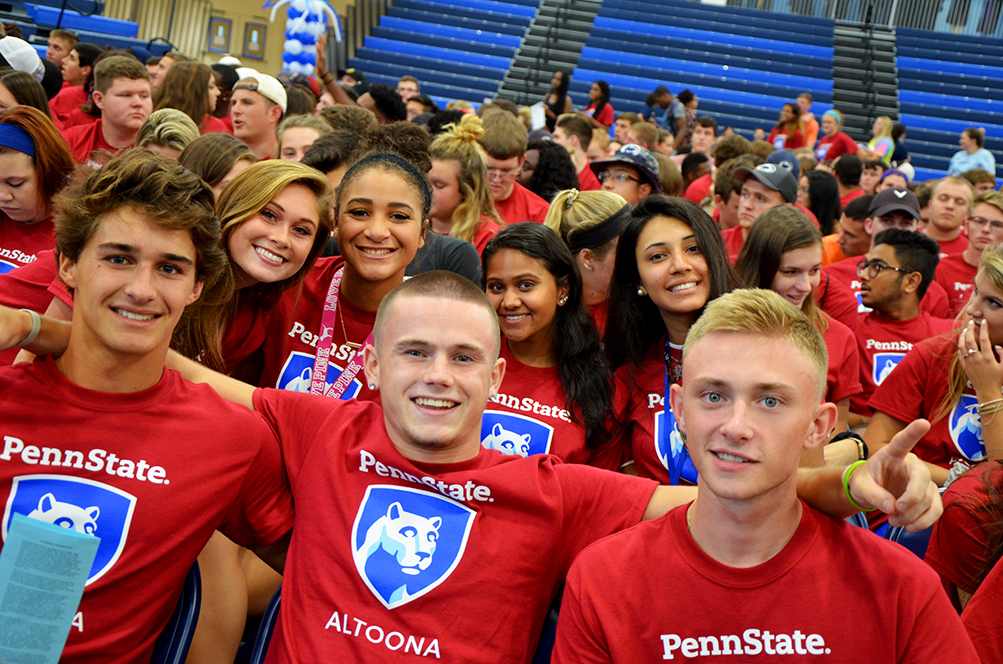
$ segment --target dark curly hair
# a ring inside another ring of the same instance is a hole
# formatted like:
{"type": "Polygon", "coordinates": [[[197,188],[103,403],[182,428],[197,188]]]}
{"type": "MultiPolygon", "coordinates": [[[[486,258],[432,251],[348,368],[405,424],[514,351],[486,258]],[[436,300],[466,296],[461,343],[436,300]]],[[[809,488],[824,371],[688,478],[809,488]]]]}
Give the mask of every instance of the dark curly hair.
{"type": "Polygon", "coordinates": [[[407,109],[404,101],[396,89],[386,84],[374,83],[369,86],[368,92],[372,98],[378,112],[384,116],[389,123],[402,121],[406,121],[407,117],[407,109]]]}
{"type": "Polygon", "coordinates": [[[531,191],[535,193],[550,203],[560,191],[580,187],[574,164],[566,148],[550,140],[537,140],[528,144],[527,150],[538,150],[539,158],[527,187],[531,191]]]}

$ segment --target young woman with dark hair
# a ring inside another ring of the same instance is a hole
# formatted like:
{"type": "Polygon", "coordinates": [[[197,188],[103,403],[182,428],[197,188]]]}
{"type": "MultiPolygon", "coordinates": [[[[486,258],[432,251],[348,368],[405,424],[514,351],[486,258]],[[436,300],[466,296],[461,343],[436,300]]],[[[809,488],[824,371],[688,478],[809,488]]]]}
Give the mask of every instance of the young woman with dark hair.
{"type": "MultiPolygon", "coordinates": [[[[821,281],[822,235],[802,212],[791,206],[778,206],[766,212],[757,219],[735,264],[736,275],[745,287],[771,289],[778,293],[808,316],[823,335],[828,351],[828,364],[826,400],[837,405],[838,417],[835,428],[836,434],[847,429],[850,398],[862,391],[859,376],[859,360],[855,336],[849,328],[825,314],[814,302],[814,292],[821,281]]],[[[824,447],[819,447],[801,456],[803,465],[821,466],[824,462],[824,447]]]]}
{"type": "Polygon", "coordinates": [[[37,109],[51,119],[52,115],[44,89],[40,83],[32,76],[24,72],[13,70],[8,70],[0,73],[0,109],[14,108],[20,106],[27,106],[37,109]]]}
{"type": "Polygon", "coordinates": [[[835,224],[841,216],[842,212],[837,181],[833,175],[820,170],[813,170],[802,173],[799,184],[798,202],[813,213],[818,221],[823,236],[838,232],[835,224]]]}
{"type": "Polygon", "coordinates": [[[548,139],[532,141],[528,144],[521,171],[517,178],[520,184],[550,203],[559,192],[580,186],[574,163],[566,148],[548,139]]]}
{"type": "Polygon", "coordinates": [[[601,349],[599,335],[582,301],[582,282],[573,255],[555,231],[539,223],[525,222],[510,225],[489,242],[482,255],[484,287],[498,314],[503,338],[501,357],[506,360],[506,374],[498,395],[489,403],[482,424],[482,446],[512,455],[555,454],[567,462],[588,463],[613,470],[618,469],[623,451],[611,442],[607,424],[613,413],[613,383],[609,365],[601,349]],[[531,412],[526,409],[527,402],[533,405],[531,412]]]}
{"type": "Polygon", "coordinates": [[[598,80],[592,84],[589,93],[590,102],[583,111],[590,121],[593,127],[606,130],[614,123],[615,112],[610,102],[610,89],[608,83],[603,80],[598,80]]]}
{"type": "Polygon", "coordinates": [[[572,101],[568,91],[571,80],[571,72],[564,70],[558,70],[553,74],[550,90],[544,101],[547,127],[550,132],[554,130],[558,116],[572,111],[572,101]]]}
{"type": "Polygon", "coordinates": [[[801,122],[801,115],[796,103],[785,103],[782,107],[778,121],[766,140],[778,150],[794,150],[805,146],[804,134],[801,122]]]}
{"type": "Polygon", "coordinates": [[[192,119],[202,134],[213,133],[227,133],[226,124],[221,120],[210,115],[216,108],[216,101],[220,93],[210,66],[193,61],[176,63],[167,71],[161,84],[154,92],[154,110],[165,108],[172,108],[182,111],[192,119]]]}
{"type": "Polygon", "coordinates": [[[620,235],[610,291],[609,316],[604,339],[606,353],[619,381],[626,385],[629,402],[626,417],[631,449],[626,458],[632,461],[635,473],[667,484],[696,483],[696,472],[685,449],[672,412],[663,405],[668,386],[682,378],[682,346],[688,332],[709,301],[733,289],[734,278],[718,227],[703,210],[684,199],[652,194],[639,203],[620,235]]]}

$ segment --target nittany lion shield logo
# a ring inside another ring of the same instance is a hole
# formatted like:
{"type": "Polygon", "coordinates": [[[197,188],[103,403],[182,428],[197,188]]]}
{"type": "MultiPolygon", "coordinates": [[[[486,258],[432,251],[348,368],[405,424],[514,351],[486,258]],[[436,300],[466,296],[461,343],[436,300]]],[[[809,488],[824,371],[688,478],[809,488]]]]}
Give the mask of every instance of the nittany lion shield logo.
{"type": "MultiPolygon", "coordinates": [[[[300,352],[292,352],[283,367],[276,384],[276,389],[281,389],[306,393],[310,393],[314,357],[300,352]]],[[[331,362],[328,367],[328,371],[325,384],[330,385],[337,381],[344,369],[331,362]]],[[[354,398],[362,388],[361,382],[356,377],[340,398],[345,400],[354,398]]]]}
{"type": "Polygon", "coordinates": [[[974,395],[962,395],[958,404],[952,409],[949,420],[951,437],[958,451],[967,459],[973,461],[982,461],[985,456],[985,448],[980,417],[977,411],[978,401],[974,395]]]}
{"type": "Polygon", "coordinates": [[[87,479],[58,475],[28,475],[14,478],[3,518],[2,534],[5,541],[15,513],[100,538],[100,543],[87,581],[88,585],[102,576],[115,564],[125,546],[136,502],[135,497],[115,487],[87,479]]]}
{"type": "Polygon", "coordinates": [[[905,353],[875,353],[873,360],[872,378],[875,385],[881,385],[884,380],[904,357],[905,353]]]}
{"type": "Polygon", "coordinates": [[[393,486],[373,485],[368,487],[354,523],[352,538],[356,567],[368,587],[387,608],[393,609],[427,593],[444,581],[456,567],[463,555],[475,514],[472,509],[442,496],[415,489],[393,486]]]}
{"type": "Polygon", "coordinates": [[[506,455],[518,455],[524,457],[536,454],[548,454],[553,436],[553,428],[526,416],[507,412],[489,410],[484,412],[482,419],[481,443],[484,448],[496,450],[506,455]]]}
{"type": "Polygon", "coordinates": [[[657,456],[666,470],[670,470],[670,462],[680,468],[680,478],[690,483],[697,484],[698,474],[686,448],[676,424],[676,420],[673,411],[669,408],[664,411],[655,413],[655,443],[657,456]],[[668,439],[670,449],[666,449],[665,438],[663,431],[666,426],[671,427],[668,439]]]}
{"type": "Polygon", "coordinates": [[[864,305],[862,301],[862,294],[859,290],[854,293],[857,303],[857,309],[858,313],[866,313],[872,311],[872,309],[864,305]]]}

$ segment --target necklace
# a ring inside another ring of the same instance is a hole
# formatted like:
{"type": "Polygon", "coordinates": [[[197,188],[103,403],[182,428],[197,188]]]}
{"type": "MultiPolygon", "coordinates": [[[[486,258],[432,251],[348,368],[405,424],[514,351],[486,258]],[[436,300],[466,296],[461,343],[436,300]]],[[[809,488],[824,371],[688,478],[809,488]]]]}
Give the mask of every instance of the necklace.
{"type": "Polygon", "coordinates": [[[345,319],[344,309],[342,309],[339,316],[345,342],[353,351],[358,351],[362,346],[362,344],[352,342],[349,340],[345,326],[344,317],[345,319]]]}
{"type": "Polygon", "coordinates": [[[688,531],[692,531],[691,530],[692,510],[694,502],[688,506],[686,513],[686,523],[688,531]]]}

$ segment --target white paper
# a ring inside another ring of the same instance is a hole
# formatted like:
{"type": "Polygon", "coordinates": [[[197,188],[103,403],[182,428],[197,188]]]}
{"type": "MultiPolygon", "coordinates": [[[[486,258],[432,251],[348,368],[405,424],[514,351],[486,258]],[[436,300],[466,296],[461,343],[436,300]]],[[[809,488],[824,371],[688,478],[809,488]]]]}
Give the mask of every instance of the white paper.
{"type": "Polygon", "coordinates": [[[543,100],[529,107],[531,114],[531,121],[532,129],[535,130],[543,128],[546,126],[546,116],[543,100]]]}
{"type": "Polygon", "coordinates": [[[0,556],[0,662],[7,664],[57,664],[66,641],[100,542],[100,538],[27,517],[21,514],[14,514],[0,556]]]}

